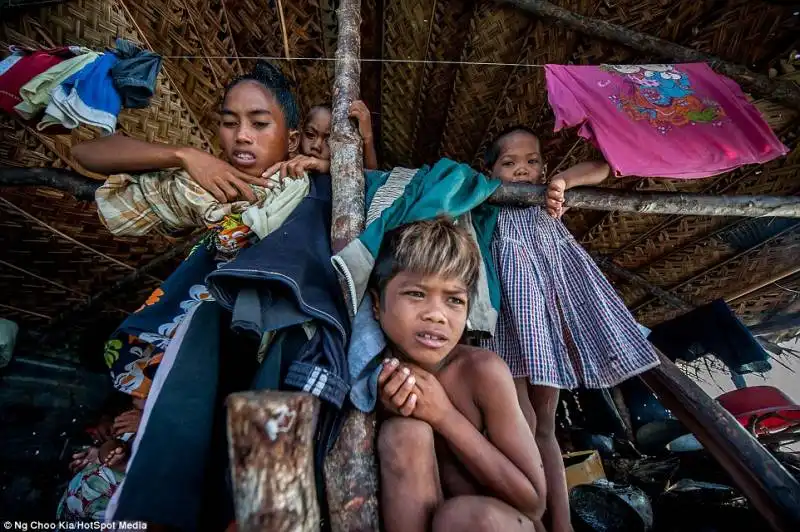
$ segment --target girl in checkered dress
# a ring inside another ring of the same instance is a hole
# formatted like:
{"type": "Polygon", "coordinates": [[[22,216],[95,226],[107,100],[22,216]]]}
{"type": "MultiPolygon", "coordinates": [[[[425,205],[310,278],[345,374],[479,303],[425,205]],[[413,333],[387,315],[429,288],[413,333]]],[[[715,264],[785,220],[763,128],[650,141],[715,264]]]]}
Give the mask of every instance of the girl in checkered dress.
{"type": "MultiPolygon", "coordinates": [[[[570,531],[568,495],[561,453],[555,434],[555,414],[560,390],[579,387],[607,388],[657,365],[657,356],[641,333],[635,320],[593,261],[559,220],[564,211],[564,191],[575,186],[599,184],[608,176],[609,168],[606,163],[580,163],[554,176],[549,182],[546,208],[501,208],[491,249],[501,283],[502,301],[495,336],[485,342],[483,346],[498,353],[508,364],[515,379],[519,400],[540,448],[547,480],[548,507],[554,532],[570,531]]],[[[492,143],[485,159],[492,176],[506,182],[540,183],[544,181],[544,168],[539,140],[531,129],[518,126],[505,131],[492,143]]]]}

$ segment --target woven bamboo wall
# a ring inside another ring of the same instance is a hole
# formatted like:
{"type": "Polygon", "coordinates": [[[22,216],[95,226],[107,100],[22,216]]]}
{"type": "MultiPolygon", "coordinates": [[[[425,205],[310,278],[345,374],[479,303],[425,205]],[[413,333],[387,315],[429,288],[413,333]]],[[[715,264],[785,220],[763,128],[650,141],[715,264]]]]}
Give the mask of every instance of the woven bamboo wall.
{"type": "MultiPolygon", "coordinates": [[[[652,62],[631,49],[561,28],[509,7],[471,0],[362,0],[363,65],[362,92],[373,114],[379,152],[385,165],[419,165],[447,155],[479,166],[489,139],[509,124],[524,123],[541,130],[550,171],[599,156],[571,132],[552,133],[553,117],[546,103],[543,63],[652,62]]],[[[149,47],[166,57],[156,97],[149,109],[124,113],[119,122],[124,133],[146,140],[186,144],[215,150],[216,111],[223,86],[251,67],[256,57],[272,57],[297,84],[301,108],[330,100],[333,63],[336,37],[334,0],[71,0],[62,4],[5,14],[0,30],[0,44],[48,45],[77,44],[102,48],[121,35],[149,47]]],[[[800,229],[777,222],[755,228],[736,218],[646,216],[572,210],[564,221],[586,248],[603,255],[695,306],[723,296],[747,323],[754,324],[799,307],[800,276],[791,270],[800,239],[800,229]]],[[[37,328],[45,327],[50,319],[175,245],[160,237],[133,239],[112,238],[97,221],[92,205],[46,189],[0,190],[0,293],[4,294],[0,314],[37,328]]],[[[800,19],[791,8],[764,0],[720,2],[710,0],[636,1],[557,0],[560,6],[711,53],[765,74],[800,47],[800,19]]],[[[689,182],[627,179],[610,181],[605,186],[633,189],[721,193],[797,195],[800,191],[799,114],[773,102],[758,100],[756,104],[793,153],[788,157],[761,167],[744,168],[715,178],[689,182]]],[[[69,146],[95,134],[84,128],[64,136],[44,136],[5,118],[0,121],[0,165],[69,167],[69,146]]],[[[675,310],[641,289],[612,278],[619,293],[644,323],[653,324],[676,315],[675,310]]],[[[121,317],[139,304],[147,291],[168,274],[174,263],[106,304],[103,314],[121,317]]]]}

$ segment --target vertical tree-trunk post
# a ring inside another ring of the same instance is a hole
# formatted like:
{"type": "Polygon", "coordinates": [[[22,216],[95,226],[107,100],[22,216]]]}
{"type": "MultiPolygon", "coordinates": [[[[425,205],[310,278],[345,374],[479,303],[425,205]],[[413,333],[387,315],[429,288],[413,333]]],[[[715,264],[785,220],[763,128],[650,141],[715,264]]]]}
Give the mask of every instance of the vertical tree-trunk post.
{"type": "Polygon", "coordinates": [[[365,204],[363,165],[363,144],[356,128],[349,118],[349,107],[352,102],[360,98],[360,0],[341,0],[337,9],[338,37],[336,55],[335,79],[333,88],[332,131],[330,139],[331,153],[331,171],[333,182],[332,244],[334,252],[341,250],[345,245],[358,236],[363,229],[365,204]]]}
{"type": "MultiPolygon", "coordinates": [[[[365,209],[363,162],[363,145],[356,129],[348,118],[350,105],[360,95],[360,42],[361,0],[340,0],[337,11],[338,33],[333,101],[333,114],[331,144],[331,171],[333,183],[332,249],[336,253],[360,234],[364,227],[365,209]]],[[[353,410],[348,415],[336,444],[325,462],[326,489],[332,532],[370,532],[379,530],[379,519],[377,493],[377,470],[374,450],[375,440],[375,417],[353,410]]]]}
{"type": "Polygon", "coordinates": [[[233,393],[227,400],[228,416],[227,427],[237,529],[242,532],[318,532],[320,524],[320,512],[317,500],[314,469],[314,435],[320,400],[308,394],[268,391],[233,393]]]}

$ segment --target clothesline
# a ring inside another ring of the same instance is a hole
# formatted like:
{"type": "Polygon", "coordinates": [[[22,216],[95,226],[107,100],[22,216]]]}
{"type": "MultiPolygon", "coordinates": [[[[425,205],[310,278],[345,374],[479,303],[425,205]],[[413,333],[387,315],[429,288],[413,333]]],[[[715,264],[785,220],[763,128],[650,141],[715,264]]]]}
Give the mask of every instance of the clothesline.
{"type": "MultiPolygon", "coordinates": [[[[422,64],[457,65],[490,66],[544,68],[547,64],[521,63],[483,62],[457,61],[416,59],[396,59],[362,58],[358,60],[363,63],[399,63],[422,64]]],[[[272,56],[224,56],[202,55],[180,55],[176,56],[164,55],[163,59],[185,59],[189,60],[202,59],[213,59],[218,60],[227,59],[250,60],[283,61],[306,61],[335,62],[337,58],[315,57],[298,57],[272,56]]]]}
{"type": "MultiPolygon", "coordinates": [[[[404,59],[403,59],[359,58],[358,61],[363,63],[418,64],[446,65],[461,66],[486,66],[509,67],[544,68],[549,64],[529,63],[487,62],[460,61],[450,60],[404,59]]],[[[164,55],[163,59],[185,59],[189,60],[204,59],[223,60],[221,59],[256,60],[260,59],[270,61],[306,61],[335,62],[337,58],[325,57],[296,57],[276,56],[231,56],[199,55],[178,55],[174,56],[164,55]]],[[[719,61],[707,61],[713,69],[719,61]]],[[[640,63],[618,63],[621,64],[644,64],[649,63],[645,61],[640,63]]],[[[673,64],[667,61],[663,61],[658,64],[673,64]]]]}

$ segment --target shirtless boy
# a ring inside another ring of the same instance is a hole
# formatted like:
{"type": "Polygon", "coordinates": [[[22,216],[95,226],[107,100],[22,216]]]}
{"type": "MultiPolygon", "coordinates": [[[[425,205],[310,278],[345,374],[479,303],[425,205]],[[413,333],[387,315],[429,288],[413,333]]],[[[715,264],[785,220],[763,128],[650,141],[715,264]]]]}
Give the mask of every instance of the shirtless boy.
{"type": "Polygon", "coordinates": [[[387,532],[453,531],[540,531],[546,496],[541,458],[518,401],[513,380],[506,364],[490,351],[458,344],[465,327],[471,293],[476,283],[481,259],[476,245],[464,231],[443,218],[404,226],[386,237],[373,270],[371,283],[375,314],[390,344],[379,380],[380,398],[387,416],[379,430],[378,450],[381,467],[383,523],[387,532]]]}

